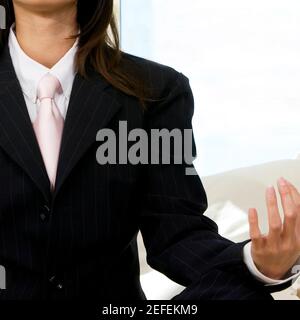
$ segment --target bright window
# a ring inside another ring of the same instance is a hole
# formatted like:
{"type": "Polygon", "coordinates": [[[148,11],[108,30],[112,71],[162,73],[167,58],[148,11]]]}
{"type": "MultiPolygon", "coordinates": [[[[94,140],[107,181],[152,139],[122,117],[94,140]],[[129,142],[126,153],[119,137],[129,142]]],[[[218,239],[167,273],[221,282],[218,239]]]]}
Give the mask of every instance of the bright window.
{"type": "Polygon", "coordinates": [[[296,157],[300,150],[300,2],[296,0],[170,0],[121,0],[121,37],[123,50],[173,67],[188,76],[195,96],[195,105],[194,128],[198,154],[198,158],[195,163],[200,175],[213,174],[222,171],[279,159],[296,157]]]}

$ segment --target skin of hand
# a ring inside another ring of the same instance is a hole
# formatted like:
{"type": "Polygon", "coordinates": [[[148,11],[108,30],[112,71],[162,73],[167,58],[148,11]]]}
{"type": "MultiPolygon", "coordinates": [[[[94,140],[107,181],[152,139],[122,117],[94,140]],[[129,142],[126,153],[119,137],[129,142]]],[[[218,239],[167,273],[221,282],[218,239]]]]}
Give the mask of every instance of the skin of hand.
{"type": "Polygon", "coordinates": [[[261,273],[270,278],[278,280],[283,279],[286,275],[293,267],[300,256],[300,195],[296,187],[283,178],[278,179],[278,189],[280,196],[281,204],[284,214],[284,219],[281,218],[275,188],[273,187],[268,188],[266,192],[266,200],[269,224],[269,234],[263,235],[260,230],[258,220],[258,214],[256,209],[249,209],[249,215],[250,235],[252,242],[251,249],[252,257],[256,266],[261,273]]]}

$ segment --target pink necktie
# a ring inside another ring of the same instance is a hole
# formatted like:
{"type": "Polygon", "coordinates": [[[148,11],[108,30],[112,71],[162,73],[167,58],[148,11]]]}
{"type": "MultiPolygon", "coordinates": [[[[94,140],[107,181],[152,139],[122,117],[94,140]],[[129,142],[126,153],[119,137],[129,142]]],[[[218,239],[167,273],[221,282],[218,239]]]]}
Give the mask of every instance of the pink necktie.
{"type": "Polygon", "coordinates": [[[44,162],[51,185],[51,190],[53,190],[55,185],[56,174],[61,141],[64,123],[64,120],[55,103],[54,98],[56,93],[61,93],[62,90],[61,85],[58,79],[50,74],[46,74],[40,81],[38,86],[37,95],[40,102],[40,108],[39,108],[36,120],[33,122],[33,126],[38,142],[44,162]]]}

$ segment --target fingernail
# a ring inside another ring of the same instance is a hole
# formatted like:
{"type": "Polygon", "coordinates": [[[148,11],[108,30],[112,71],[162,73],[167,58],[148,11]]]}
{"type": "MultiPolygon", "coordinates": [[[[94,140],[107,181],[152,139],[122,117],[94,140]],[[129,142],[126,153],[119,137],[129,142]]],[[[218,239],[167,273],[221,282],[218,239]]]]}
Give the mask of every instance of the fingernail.
{"type": "Polygon", "coordinates": [[[278,181],[280,186],[284,187],[287,186],[287,182],[282,176],[278,181]]]}

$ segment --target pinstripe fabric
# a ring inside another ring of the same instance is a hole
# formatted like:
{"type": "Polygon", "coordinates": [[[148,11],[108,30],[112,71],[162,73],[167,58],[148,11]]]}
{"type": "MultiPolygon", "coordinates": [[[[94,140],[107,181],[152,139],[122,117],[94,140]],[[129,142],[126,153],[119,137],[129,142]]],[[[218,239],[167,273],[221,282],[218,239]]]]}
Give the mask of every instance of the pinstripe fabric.
{"type": "Polygon", "coordinates": [[[140,229],[147,249],[147,259],[151,266],[187,288],[183,293],[173,299],[211,299],[250,298],[271,299],[264,287],[253,279],[242,262],[242,244],[234,244],[218,235],[216,225],[202,215],[207,206],[207,200],[199,176],[185,176],[185,165],[110,165],[100,166],[96,161],[96,152],[99,144],[96,140],[96,132],[102,128],[109,128],[118,131],[119,121],[128,121],[128,129],[141,128],[148,130],[152,128],[190,129],[193,112],[193,97],[186,77],[170,68],[132,56],[126,55],[140,70],[157,98],[144,114],[135,98],[129,97],[110,86],[101,76],[91,72],[88,81],[77,75],[74,82],[63,134],[55,192],[51,195],[48,180],[19,84],[13,69],[7,47],[0,56],[0,180],[2,184],[0,190],[0,263],[7,269],[7,290],[0,291],[0,299],[77,299],[114,300],[145,299],[139,280],[139,267],[136,237],[140,229]]]}

